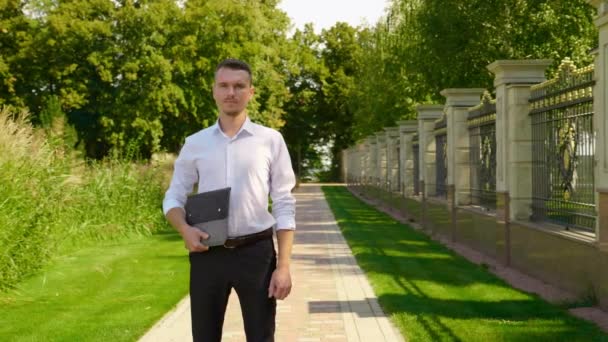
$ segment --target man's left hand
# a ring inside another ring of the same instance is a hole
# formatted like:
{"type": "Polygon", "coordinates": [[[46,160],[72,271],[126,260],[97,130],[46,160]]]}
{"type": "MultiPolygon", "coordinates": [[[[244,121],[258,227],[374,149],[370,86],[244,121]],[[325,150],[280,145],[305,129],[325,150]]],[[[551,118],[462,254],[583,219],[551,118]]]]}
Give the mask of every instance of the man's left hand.
{"type": "Polygon", "coordinates": [[[270,285],[268,291],[268,298],[274,297],[277,299],[282,300],[286,298],[289,294],[291,290],[291,279],[290,272],[288,267],[278,267],[273,273],[270,281],[270,285]]]}

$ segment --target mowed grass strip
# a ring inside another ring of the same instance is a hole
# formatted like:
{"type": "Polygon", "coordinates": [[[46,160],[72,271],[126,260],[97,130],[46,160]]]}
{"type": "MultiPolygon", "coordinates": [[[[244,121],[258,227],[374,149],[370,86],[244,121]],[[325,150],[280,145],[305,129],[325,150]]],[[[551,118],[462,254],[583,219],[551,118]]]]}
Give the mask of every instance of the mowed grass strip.
{"type": "Polygon", "coordinates": [[[514,289],[482,267],[471,263],[425,235],[397,221],[355,198],[343,187],[324,186],[323,190],[342,232],[349,244],[359,264],[366,273],[383,308],[406,338],[411,341],[607,341],[608,336],[593,324],[570,315],[564,309],[551,305],[537,296],[514,289]]]}
{"type": "Polygon", "coordinates": [[[143,238],[84,249],[59,258],[37,275],[20,283],[17,289],[0,294],[0,341],[135,341],[188,293],[188,261],[181,237],[176,232],[166,232],[143,238]]]}

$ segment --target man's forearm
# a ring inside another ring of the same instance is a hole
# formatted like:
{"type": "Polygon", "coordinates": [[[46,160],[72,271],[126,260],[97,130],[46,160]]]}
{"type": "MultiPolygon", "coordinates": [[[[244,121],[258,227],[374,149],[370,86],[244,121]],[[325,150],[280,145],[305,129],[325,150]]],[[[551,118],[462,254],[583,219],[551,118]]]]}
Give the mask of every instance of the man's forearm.
{"type": "Polygon", "coordinates": [[[277,268],[289,268],[290,264],[291,255],[294,236],[294,230],[288,229],[277,230],[278,254],[277,268]]]}
{"type": "Polygon", "coordinates": [[[183,230],[189,227],[185,219],[185,213],[184,209],[177,207],[171,209],[167,212],[166,217],[169,222],[179,233],[183,235],[183,230]]]}

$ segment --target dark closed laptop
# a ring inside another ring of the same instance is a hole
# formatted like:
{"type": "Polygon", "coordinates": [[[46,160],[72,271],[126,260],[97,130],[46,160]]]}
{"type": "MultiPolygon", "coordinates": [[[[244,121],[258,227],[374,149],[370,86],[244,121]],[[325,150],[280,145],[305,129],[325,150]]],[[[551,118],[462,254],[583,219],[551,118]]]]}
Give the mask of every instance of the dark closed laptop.
{"type": "Polygon", "coordinates": [[[201,193],[189,196],[185,206],[186,216],[186,220],[188,224],[197,228],[209,234],[209,238],[201,242],[208,246],[212,246],[223,245],[227,238],[228,234],[228,220],[230,191],[230,187],[201,193]]]}

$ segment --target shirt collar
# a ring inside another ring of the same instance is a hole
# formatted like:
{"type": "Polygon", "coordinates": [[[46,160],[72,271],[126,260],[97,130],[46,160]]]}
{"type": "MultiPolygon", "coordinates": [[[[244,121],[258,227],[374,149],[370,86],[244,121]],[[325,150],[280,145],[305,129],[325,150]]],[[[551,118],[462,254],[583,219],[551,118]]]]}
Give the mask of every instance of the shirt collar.
{"type": "MultiPolygon", "coordinates": [[[[250,119],[248,115],[245,121],[240,129],[234,137],[238,137],[242,132],[246,132],[250,134],[250,135],[254,135],[255,133],[255,127],[253,123],[250,119]]],[[[213,129],[216,134],[223,134],[219,124],[219,118],[218,118],[215,123],[212,127],[213,129]]]]}
{"type": "MultiPolygon", "coordinates": [[[[252,135],[254,135],[255,131],[255,127],[253,123],[250,119],[249,116],[247,116],[245,121],[242,127],[241,126],[241,131],[245,131],[252,135]]],[[[240,132],[239,133],[240,135],[240,132]]]]}

